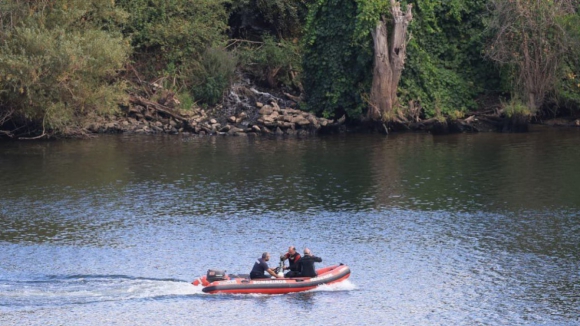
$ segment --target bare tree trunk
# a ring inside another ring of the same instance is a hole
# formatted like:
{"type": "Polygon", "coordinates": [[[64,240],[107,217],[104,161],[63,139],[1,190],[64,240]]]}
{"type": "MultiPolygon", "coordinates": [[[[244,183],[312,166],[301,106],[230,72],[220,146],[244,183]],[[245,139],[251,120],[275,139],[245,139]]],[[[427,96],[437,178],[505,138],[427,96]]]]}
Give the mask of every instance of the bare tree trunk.
{"type": "Polygon", "coordinates": [[[402,12],[399,1],[391,0],[391,12],[393,19],[392,43],[389,48],[387,33],[387,21],[383,16],[372,33],[374,44],[374,62],[373,79],[370,97],[370,108],[368,112],[369,118],[373,120],[389,120],[394,118],[395,116],[391,114],[397,102],[396,92],[404,66],[406,57],[407,29],[408,25],[412,19],[412,5],[408,3],[406,13],[402,12]]]}

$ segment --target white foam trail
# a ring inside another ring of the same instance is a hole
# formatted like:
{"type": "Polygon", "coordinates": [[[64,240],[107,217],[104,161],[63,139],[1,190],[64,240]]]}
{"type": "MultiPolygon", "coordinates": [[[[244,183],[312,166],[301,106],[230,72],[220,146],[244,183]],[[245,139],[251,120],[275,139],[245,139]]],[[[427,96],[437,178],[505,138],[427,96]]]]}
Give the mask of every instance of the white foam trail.
{"type": "Polygon", "coordinates": [[[16,282],[0,287],[0,305],[14,305],[22,307],[41,306],[56,304],[73,304],[104,301],[112,301],[155,298],[173,296],[196,295],[202,294],[202,287],[197,287],[186,281],[172,280],[139,279],[112,277],[86,278],[81,277],[69,279],[63,279],[52,282],[16,282]]]}
{"type": "Polygon", "coordinates": [[[203,294],[202,290],[203,286],[195,286],[188,282],[163,281],[165,282],[154,282],[156,283],[154,291],[155,295],[167,295],[190,295],[203,294]]]}
{"type": "Polygon", "coordinates": [[[338,283],[328,284],[323,284],[312,290],[310,291],[317,292],[321,292],[330,291],[328,292],[337,291],[351,291],[357,289],[356,285],[351,282],[349,279],[343,281],[338,283]]]}

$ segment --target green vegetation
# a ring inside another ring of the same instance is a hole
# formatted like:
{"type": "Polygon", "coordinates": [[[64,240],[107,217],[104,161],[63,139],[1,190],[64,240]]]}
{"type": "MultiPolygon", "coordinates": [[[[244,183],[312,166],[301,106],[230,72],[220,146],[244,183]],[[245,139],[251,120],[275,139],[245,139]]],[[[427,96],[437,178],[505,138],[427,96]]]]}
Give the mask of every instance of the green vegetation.
{"type": "Polygon", "coordinates": [[[458,110],[463,112],[477,108],[476,99],[487,91],[499,90],[499,73],[489,61],[482,60],[485,42],[484,21],[487,17],[485,0],[464,1],[460,0],[446,1],[420,0],[414,2],[414,20],[409,28],[412,35],[408,48],[408,59],[399,89],[402,95],[401,103],[416,101],[422,106],[427,117],[435,116],[438,111],[446,115],[458,110]]]}
{"type": "Polygon", "coordinates": [[[109,1],[102,0],[89,3],[83,1],[14,1],[3,4],[0,10],[1,19],[0,44],[0,121],[12,120],[15,124],[23,125],[43,133],[49,130],[56,130],[62,132],[74,132],[66,128],[79,126],[82,122],[82,118],[87,115],[114,112],[125,96],[123,81],[115,77],[126,61],[130,52],[129,45],[119,32],[114,32],[114,26],[122,22],[125,15],[114,8],[109,1]]]}
{"type": "MultiPolygon", "coordinates": [[[[213,106],[219,104],[240,72],[260,86],[302,97],[301,107],[327,117],[347,116],[351,120],[359,120],[367,114],[373,74],[374,45],[371,33],[381,18],[390,19],[391,0],[32,0],[6,0],[0,2],[0,131],[14,130],[31,135],[73,133],[97,115],[117,114],[127,103],[127,93],[139,93],[139,88],[154,82],[177,94],[183,106],[213,106]]],[[[392,118],[406,116],[414,119],[436,117],[460,118],[487,103],[499,104],[502,97],[508,100],[502,104],[505,114],[523,112],[528,116],[577,112],[580,108],[580,18],[576,1],[485,0],[453,0],[444,2],[433,0],[410,0],[400,4],[412,3],[413,18],[409,26],[405,61],[392,118]]]]}
{"type": "Polygon", "coordinates": [[[369,29],[367,38],[360,41],[356,34],[357,30],[357,2],[350,0],[319,0],[310,7],[310,11],[306,25],[306,33],[304,39],[304,54],[303,65],[304,73],[303,82],[307,95],[307,108],[326,117],[346,113],[351,117],[359,118],[365,108],[363,94],[370,91],[372,64],[372,42],[369,29]]]}

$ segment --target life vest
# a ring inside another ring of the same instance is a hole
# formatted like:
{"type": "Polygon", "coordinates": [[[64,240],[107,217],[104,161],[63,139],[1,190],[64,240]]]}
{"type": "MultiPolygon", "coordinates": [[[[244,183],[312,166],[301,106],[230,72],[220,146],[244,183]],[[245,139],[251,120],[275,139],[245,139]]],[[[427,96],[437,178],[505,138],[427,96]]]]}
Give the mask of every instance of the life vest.
{"type": "Polygon", "coordinates": [[[288,253],[285,255],[287,258],[289,262],[289,266],[291,271],[299,271],[299,266],[298,261],[299,261],[301,257],[299,253],[297,252],[296,251],[294,255],[291,255],[288,253]]]}

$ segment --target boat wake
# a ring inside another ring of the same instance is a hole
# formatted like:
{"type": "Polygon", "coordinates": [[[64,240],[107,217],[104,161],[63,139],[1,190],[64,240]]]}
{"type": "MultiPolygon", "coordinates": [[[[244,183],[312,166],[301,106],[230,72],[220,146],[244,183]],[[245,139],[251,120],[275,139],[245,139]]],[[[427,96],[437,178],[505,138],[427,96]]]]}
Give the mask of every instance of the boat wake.
{"type": "Polygon", "coordinates": [[[323,292],[344,291],[351,291],[357,289],[356,285],[351,282],[349,279],[343,281],[338,283],[328,284],[323,284],[312,290],[309,291],[311,292],[323,292]]]}
{"type": "Polygon", "coordinates": [[[171,279],[138,278],[120,275],[77,275],[73,276],[49,276],[33,280],[0,280],[0,307],[9,309],[30,307],[94,303],[98,302],[132,300],[152,300],[202,294],[201,289],[193,286],[187,281],[171,279]]]}

